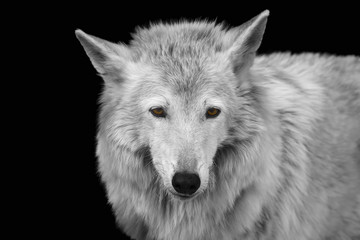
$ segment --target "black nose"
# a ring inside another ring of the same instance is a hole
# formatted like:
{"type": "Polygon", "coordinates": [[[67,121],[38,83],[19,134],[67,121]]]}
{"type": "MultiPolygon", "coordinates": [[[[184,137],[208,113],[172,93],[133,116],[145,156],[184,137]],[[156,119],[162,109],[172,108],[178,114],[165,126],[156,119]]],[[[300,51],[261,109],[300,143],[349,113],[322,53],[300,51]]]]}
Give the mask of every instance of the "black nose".
{"type": "Polygon", "coordinates": [[[193,173],[183,172],[176,172],[172,179],[172,184],[174,188],[177,192],[182,194],[191,195],[197,191],[197,190],[200,186],[200,179],[198,175],[193,173]]]}

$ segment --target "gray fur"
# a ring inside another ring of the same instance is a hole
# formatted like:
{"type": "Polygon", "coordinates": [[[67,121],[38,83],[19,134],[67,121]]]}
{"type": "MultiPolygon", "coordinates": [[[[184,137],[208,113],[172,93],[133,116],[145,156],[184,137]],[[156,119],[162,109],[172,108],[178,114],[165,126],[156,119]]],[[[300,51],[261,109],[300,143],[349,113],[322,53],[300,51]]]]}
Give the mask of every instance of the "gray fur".
{"type": "Polygon", "coordinates": [[[203,21],[153,24],[148,28],[137,30],[129,46],[115,44],[90,36],[77,29],[76,34],[98,72],[104,77],[105,85],[101,99],[97,152],[100,173],[119,226],[134,239],[302,239],[359,239],[360,233],[360,58],[355,56],[340,57],[327,55],[278,53],[256,57],[255,53],[260,45],[269,12],[265,11],[240,27],[228,29],[222,25],[203,21]],[[179,165],[196,167],[201,179],[201,186],[194,198],[182,201],[172,194],[171,178],[179,165]],[[155,106],[164,108],[168,114],[166,118],[158,119],[150,114],[149,109],[155,106]],[[211,106],[220,107],[221,113],[216,119],[206,119],[204,113],[211,106]]]}

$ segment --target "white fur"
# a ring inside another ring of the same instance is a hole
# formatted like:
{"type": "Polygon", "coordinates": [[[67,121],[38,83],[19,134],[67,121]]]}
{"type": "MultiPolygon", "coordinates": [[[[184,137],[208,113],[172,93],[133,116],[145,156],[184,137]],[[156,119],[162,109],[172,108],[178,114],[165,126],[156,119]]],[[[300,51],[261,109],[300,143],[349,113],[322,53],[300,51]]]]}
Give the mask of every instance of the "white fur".
{"type": "Polygon", "coordinates": [[[255,53],[260,45],[269,12],[265,11],[240,27],[226,30],[223,26],[205,22],[182,22],[170,24],[156,24],[147,29],[139,29],[129,47],[114,44],[86,34],[78,29],[77,35],[95,67],[105,80],[99,124],[97,155],[99,160],[99,170],[120,227],[134,239],[346,239],[360,238],[360,58],[354,56],[340,57],[311,54],[292,55],[288,53],[279,53],[266,56],[255,57],[255,53]],[[171,182],[173,174],[180,169],[190,170],[199,173],[201,181],[200,187],[193,198],[182,200],[176,197],[171,182]],[[149,110],[155,107],[162,107],[167,113],[165,118],[154,117],[149,110]],[[215,118],[205,118],[208,107],[218,107],[222,112],[215,118]]]}

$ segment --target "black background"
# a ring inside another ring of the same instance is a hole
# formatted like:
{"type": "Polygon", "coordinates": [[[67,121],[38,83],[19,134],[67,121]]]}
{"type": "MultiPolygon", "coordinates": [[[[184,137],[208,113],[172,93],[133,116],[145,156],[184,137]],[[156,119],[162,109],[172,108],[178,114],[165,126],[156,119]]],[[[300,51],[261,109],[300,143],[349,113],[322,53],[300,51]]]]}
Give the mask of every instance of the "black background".
{"type": "MultiPolygon", "coordinates": [[[[316,52],[343,55],[360,54],[359,20],[355,4],[351,6],[323,5],[319,7],[301,2],[288,1],[282,6],[243,3],[239,2],[233,4],[209,1],[200,5],[183,2],[169,2],[157,5],[151,4],[145,5],[139,2],[122,4],[97,3],[91,6],[91,1],[85,5],[50,6],[40,20],[43,24],[52,18],[52,27],[43,30],[41,36],[46,57],[42,60],[47,67],[52,79],[48,79],[40,90],[46,89],[52,102],[50,107],[43,103],[44,108],[52,124],[43,124],[44,131],[52,133],[42,140],[50,153],[45,159],[45,173],[38,183],[41,187],[40,204],[46,213],[43,218],[47,229],[52,235],[73,236],[92,236],[104,239],[118,239],[124,237],[116,226],[115,219],[107,202],[106,194],[97,174],[96,169],[95,149],[96,121],[98,109],[97,100],[102,86],[102,82],[75,36],[74,31],[79,28],[88,33],[110,41],[128,43],[136,26],[146,26],[150,21],[188,19],[204,19],[224,21],[231,26],[238,26],[266,9],[270,9],[270,17],[259,53],[268,53],[276,51],[307,52],[316,52]]],[[[38,226],[39,230],[45,227],[38,226]]]]}

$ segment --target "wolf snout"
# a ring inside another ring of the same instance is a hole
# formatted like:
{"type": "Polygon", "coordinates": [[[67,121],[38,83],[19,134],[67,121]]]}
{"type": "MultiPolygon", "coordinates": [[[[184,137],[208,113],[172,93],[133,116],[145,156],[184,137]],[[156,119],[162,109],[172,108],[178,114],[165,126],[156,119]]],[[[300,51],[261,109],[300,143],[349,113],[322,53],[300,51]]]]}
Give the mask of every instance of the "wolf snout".
{"type": "Polygon", "coordinates": [[[195,193],[199,188],[201,183],[199,175],[195,173],[183,172],[176,172],[173,177],[172,180],[172,184],[177,193],[190,196],[191,195],[195,193]]]}

